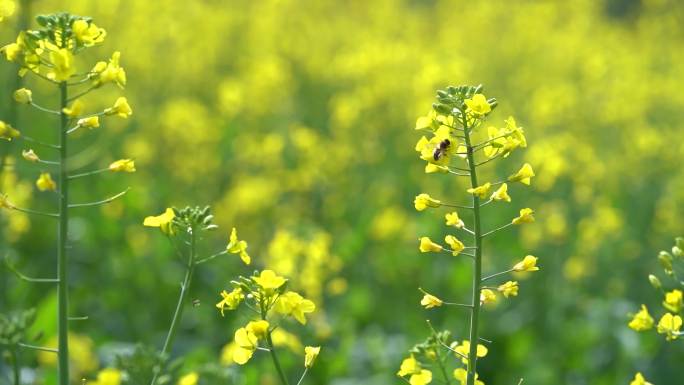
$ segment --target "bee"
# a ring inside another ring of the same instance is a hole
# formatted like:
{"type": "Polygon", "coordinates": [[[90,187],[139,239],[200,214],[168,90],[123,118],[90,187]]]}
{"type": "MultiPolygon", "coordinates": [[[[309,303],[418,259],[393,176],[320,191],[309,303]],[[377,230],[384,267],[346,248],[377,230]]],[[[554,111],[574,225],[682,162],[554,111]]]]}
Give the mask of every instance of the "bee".
{"type": "Polygon", "coordinates": [[[444,139],[436,146],[433,152],[433,157],[434,161],[438,161],[441,157],[445,155],[451,144],[450,140],[448,139],[444,139]]]}

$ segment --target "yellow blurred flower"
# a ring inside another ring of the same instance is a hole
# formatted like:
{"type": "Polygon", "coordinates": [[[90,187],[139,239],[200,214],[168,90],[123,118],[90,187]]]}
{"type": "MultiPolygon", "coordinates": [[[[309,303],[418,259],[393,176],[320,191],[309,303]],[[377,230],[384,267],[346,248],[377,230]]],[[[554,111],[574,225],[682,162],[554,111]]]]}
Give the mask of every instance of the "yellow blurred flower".
{"type": "Polygon", "coordinates": [[[642,374],[639,372],[637,372],[634,378],[630,383],[630,385],[654,385],[647,381],[646,381],[642,374]]]}
{"type": "Polygon", "coordinates": [[[412,354],[410,357],[403,360],[397,375],[401,377],[409,376],[409,385],[424,385],[429,384],[432,380],[432,372],[428,370],[422,369],[420,365],[412,354]]]}
{"type": "Polygon", "coordinates": [[[316,307],[313,301],[306,299],[296,292],[288,291],[280,296],[276,304],[276,309],[279,313],[293,316],[296,320],[302,324],[306,324],[307,320],[306,319],[305,314],[315,311],[316,307]]]}
{"type": "Polygon", "coordinates": [[[15,11],[16,7],[14,1],[10,0],[0,0],[0,22],[2,22],[5,18],[13,15],[15,11]]]}
{"type": "Polygon", "coordinates": [[[627,324],[630,328],[638,332],[648,330],[652,328],[654,324],[654,320],[649,313],[647,307],[642,304],[641,306],[641,310],[634,315],[632,320],[627,324]]]}
{"type": "Polygon", "coordinates": [[[0,193],[0,208],[11,209],[15,208],[14,207],[8,200],[8,196],[6,194],[0,193]]]}
{"type": "Polygon", "coordinates": [[[242,289],[239,287],[234,289],[229,293],[224,290],[220,293],[222,300],[215,305],[220,310],[222,317],[224,314],[224,309],[235,310],[245,297],[242,289]]]}
{"type": "Polygon", "coordinates": [[[11,140],[19,137],[20,136],[20,132],[12,127],[11,125],[5,122],[0,120],[0,139],[4,139],[8,141],[12,141],[11,140]]]}
{"type": "Polygon", "coordinates": [[[72,52],[66,48],[59,48],[51,44],[50,43],[49,56],[49,61],[51,65],[49,72],[47,73],[47,77],[52,80],[59,82],[67,81],[76,71],[74,64],[74,58],[72,52]]]}
{"type": "Polygon", "coordinates": [[[499,286],[498,286],[497,290],[502,293],[504,297],[509,298],[511,296],[516,296],[518,295],[519,285],[518,287],[518,282],[514,281],[508,281],[503,284],[499,286]]]}
{"type": "MultiPolygon", "coordinates": [[[[468,361],[467,357],[469,356],[470,348],[470,340],[464,340],[460,344],[456,341],[452,344],[451,348],[457,355],[461,360],[463,364],[467,365],[468,361]]],[[[488,353],[487,347],[481,344],[477,344],[476,354],[478,358],[484,358],[488,353]]]]}
{"type": "Polygon", "coordinates": [[[57,186],[55,182],[51,177],[49,173],[44,172],[40,174],[40,175],[36,182],[36,184],[37,188],[41,191],[56,191],[57,186]]]}
{"type": "Polygon", "coordinates": [[[77,99],[72,103],[70,107],[66,107],[62,109],[62,112],[68,116],[72,118],[73,118],[77,117],[83,113],[85,106],[83,102],[79,99],[77,99]]]}
{"type": "Polygon", "coordinates": [[[414,202],[414,206],[417,211],[422,211],[429,207],[436,208],[441,206],[441,201],[438,200],[431,197],[428,194],[422,193],[415,197],[414,202]]]}
{"type": "Polygon", "coordinates": [[[236,346],[233,352],[233,361],[239,365],[243,365],[249,361],[257,347],[258,337],[244,328],[240,328],[235,332],[234,341],[236,346]]]}
{"type": "Polygon", "coordinates": [[[443,250],[442,246],[433,242],[429,237],[422,237],[418,240],[420,241],[419,248],[419,250],[424,253],[429,252],[439,252],[443,250]]]}
{"type": "Polygon", "coordinates": [[[486,182],[485,184],[478,186],[474,188],[469,188],[468,187],[467,192],[476,196],[480,198],[485,198],[489,191],[491,187],[491,183],[490,182],[486,182]]]}
{"type": "Polygon", "coordinates": [[[662,304],[665,308],[674,313],[678,313],[682,308],[683,299],[683,295],[682,291],[678,289],[673,290],[665,294],[665,298],[662,304]]]}
{"type": "Polygon", "coordinates": [[[245,327],[248,332],[253,334],[259,339],[266,338],[268,331],[270,325],[268,321],[264,320],[257,320],[255,321],[250,321],[245,327]]]}
{"type": "Polygon", "coordinates": [[[97,375],[97,380],[94,382],[88,382],[88,385],[120,385],[122,378],[122,374],[120,370],[113,368],[106,368],[99,371],[97,375]]]}
{"type": "MultiPolygon", "coordinates": [[[[455,379],[459,381],[461,385],[466,385],[467,381],[467,371],[463,368],[458,368],[454,370],[453,375],[455,379]]],[[[478,380],[478,375],[476,372],[475,377],[475,385],[484,385],[484,382],[478,380]]]]}
{"type": "Polygon", "coordinates": [[[89,117],[83,118],[78,120],[77,125],[77,126],[85,128],[91,128],[89,129],[100,127],[99,118],[98,116],[91,116],[89,117]]]}
{"type": "Polygon", "coordinates": [[[426,292],[424,292],[424,295],[420,303],[423,306],[427,309],[433,308],[435,307],[439,307],[443,305],[443,301],[437,297],[426,292]]]}
{"type": "Polygon", "coordinates": [[[455,210],[454,212],[448,213],[445,215],[446,223],[447,226],[453,226],[457,228],[462,228],[464,227],[464,223],[460,218],[457,212],[455,210]]]}
{"type": "Polygon", "coordinates": [[[246,241],[242,240],[238,240],[237,232],[236,228],[233,228],[230,235],[229,242],[226,248],[227,252],[234,254],[238,254],[245,265],[249,265],[251,262],[251,258],[247,252],[248,245],[246,241]]]}
{"type": "Polygon", "coordinates": [[[491,111],[491,107],[487,101],[486,97],[482,94],[475,94],[469,99],[464,100],[464,102],[467,107],[467,111],[477,116],[480,116],[488,113],[491,111]]]}
{"type": "Polygon", "coordinates": [[[132,115],[132,110],[127,101],[126,97],[119,97],[114,103],[113,107],[105,109],[105,115],[116,115],[120,117],[125,119],[132,115]]]}
{"type": "Polygon", "coordinates": [[[114,162],[109,165],[109,170],[116,172],[125,172],[132,173],[136,171],[135,164],[132,159],[121,159],[114,162]]]}
{"type": "Polygon", "coordinates": [[[34,163],[39,161],[40,159],[34,151],[33,149],[28,149],[30,150],[22,150],[22,157],[26,160],[34,163]]]}
{"type": "Polygon", "coordinates": [[[670,313],[665,313],[658,322],[657,329],[658,334],[666,334],[666,338],[668,341],[673,340],[678,338],[681,334],[680,329],[682,325],[682,318],[678,315],[674,315],[670,313]]]}
{"type": "Polygon", "coordinates": [[[456,256],[460,254],[465,248],[464,244],[454,236],[452,235],[449,235],[445,236],[445,242],[449,245],[451,249],[452,255],[456,256]]]}
{"type": "Polygon", "coordinates": [[[112,82],[123,89],[126,84],[126,71],[119,65],[120,57],[120,52],[117,51],[113,53],[111,58],[108,63],[101,61],[97,63],[91,70],[91,75],[89,76],[93,81],[96,87],[112,82]]]}
{"type": "Polygon", "coordinates": [[[480,303],[484,305],[488,304],[492,304],[496,303],[497,299],[496,293],[493,290],[489,289],[482,289],[480,293],[480,303]]]}
{"type": "Polygon", "coordinates": [[[310,346],[306,346],[304,350],[305,352],[305,362],[304,364],[306,368],[311,368],[320,352],[321,348],[320,346],[316,347],[310,346]]]}
{"type": "Polygon", "coordinates": [[[157,216],[149,216],[144,219],[143,225],[149,227],[159,227],[161,231],[165,234],[169,235],[173,235],[173,229],[171,225],[174,217],[175,217],[175,213],[172,208],[167,208],[164,213],[157,216]]]}
{"type": "Polygon", "coordinates": [[[538,271],[539,269],[536,264],[538,258],[531,255],[526,255],[523,260],[517,263],[513,266],[512,270],[518,272],[527,272],[538,271]]]}
{"type": "Polygon", "coordinates": [[[529,223],[533,223],[535,220],[534,215],[533,217],[534,212],[532,209],[528,208],[524,208],[520,210],[520,215],[512,220],[512,224],[516,225],[529,223]]]}
{"type": "Polygon", "coordinates": [[[503,183],[496,191],[492,193],[490,199],[497,201],[502,201],[511,202],[511,198],[507,192],[508,188],[507,184],[503,183]]]}
{"type": "Polygon", "coordinates": [[[90,22],[81,19],[73,22],[72,25],[72,29],[73,33],[77,40],[85,46],[92,46],[103,42],[106,35],[106,31],[102,28],[98,28],[94,23],[90,22]]]}
{"type": "Polygon", "coordinates": [[[527,185],[531,185],[531,178],[535,176],[534,172],[531,165],[529,163],[525,163],[517,173],[509,176],[508,181],[515,182],[519,181],[523,184],[527,185]]]}

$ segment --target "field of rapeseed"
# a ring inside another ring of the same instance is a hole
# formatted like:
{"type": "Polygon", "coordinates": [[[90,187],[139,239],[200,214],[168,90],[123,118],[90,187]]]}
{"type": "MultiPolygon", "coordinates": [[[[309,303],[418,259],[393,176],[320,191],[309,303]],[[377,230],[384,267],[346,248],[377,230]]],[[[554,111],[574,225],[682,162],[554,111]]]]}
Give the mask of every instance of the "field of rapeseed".
{"type": "Polygon", "coordinates": [[[0,0],[0,384],[90,385],[331,384],[483,384],[669,385],[681,378],[684,253],[684,150],[683,3],[674,0],[480,1],[264,1],[0,0]]]}

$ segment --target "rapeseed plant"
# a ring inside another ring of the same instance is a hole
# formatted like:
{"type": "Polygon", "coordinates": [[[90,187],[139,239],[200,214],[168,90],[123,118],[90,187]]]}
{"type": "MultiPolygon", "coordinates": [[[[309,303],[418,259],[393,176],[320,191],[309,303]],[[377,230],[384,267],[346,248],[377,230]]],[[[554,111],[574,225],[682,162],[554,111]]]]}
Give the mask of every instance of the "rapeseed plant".
{"type": "Polygon", "coordinates": [[[433,241],[427,235],[419,238],[419,250],[423,253],[447,253],[456,257],[461,256],[471,258],[473,267],[471,299],[466,303],[447,302],[421,289],[424,295],[420,304],[428,309],[449,305],[463,307],[470,311],[470,326],[468,340],[450,340],[450,331],[438,332],[430,326],[432,334],[426,341],[414,347],[410,352],[410,356],[402,362],[398,375],[412,385],[424,385],[432,382],[433,374],[428,368],[434,361],[439,369],[444,382],[450,385],[452,378],[465,385],[484,384],[478,378],[476,370],[478,358],[486,357],[488,349],[482,344],[479,329],[482,306],[497,302],[499,295],[508,298],[518,295],[519,285],[517,281],[507,281],[497,286],[486,286],[487,281],[515,272],[531,272],[539,270],[536,257],[528,255],[507,270],[486,276],[482,273],[483,240],[511,226],[534,223],[534,211],[529,208],[520,208],[519,215],[507,223],[490,231],[483,231],[484,207],[496,202],[511,203],[508,183],[518,182],[528,186],[535,174],[530,164],[526,163],[515,173],[504,180],[483,183],[479,180],[478,169],[495,160],[506,158],[515,150],[527,147],[527,141],[523,130],[512,117],[505,120],[503,129],[491,126],[485,130],[481,130],[488,116],[497,105],[496,99],[487,99],[482,92],[482,86],[459,86],[437,91],[437,101],[427,115],[417,120],[416,130],[426,131],[430,137],[422,136],[415,147],[421,159],[426,161],[425,173],[440,173],[468,178],[471,186],[464,191],[471,195],[471,205],[452,204],[423,192],[415,197],[414,206],[417,211],[442,208],[453,210],[445,215],[446,225],[471,238],[473,244],[467,245],[455,235],[447,234],[444,239],[446,246],[433,241]],[[444,351],[454,353],[465,367],[458,367],[449,375],[447,369],[451,362],[443,355],[444,351]],[[470,211],[474,222],[467,227],[459,212],[470,211]],[[485,136],[480,142],[476,144],[476,138],[485,136]]]}
{"type": "MultiPolygon", "coordinates": [[[[58,210],[54,212],[43,212],[21,207],[11,202],[11,197],[3,196],[0,208],[53,218],[58,221],[57,272],[55,278],[30,278],[14,270],[19,278],[30,282],[53,283],[58,286],[58,322],[57,349],[32,347],[41,351],[58,354],[59,385],[67,385],[69,381],[69,322],[84,318],[72,316],[69,311],[68,230],[70,210],[106,204],[124,195],[128,190],[102,200],[82,203],[71,203],[69,197],[70,184],[76,179],[110,171],[114,172],[121,170],[108,168],[78,173],[73,173],[73,167],[69,161],[69,135],[83,128],[93,129],[100,127],[100,117],[115,115],[125,119],[133,113],[125,97],[118,98],[113,107],[101,111],[85,112],[84,96],[108,83],[116,83],[121,89],[125,84],[125,70],[118,65],[118,52],[116,63],[99,62],[90,70],[83,71],[83,65],[76,60],[85,50],[101,44],[106,36],[106,31],[95,24],[91,18],[62,13],[37,16],[38,29],[21,31],[14,42],[3,46],[0,50],[7,60],[19,65],[19,76],[33,75],[53,86],[59,98],[59,109],[51,109],[37,103],[31,90],[23,87],[16,90],[13,96],[17,103],[30,106],[44,113],[59,117],[58,143],[47,143],[28,136],[4,122],[0,122],[0,137],[9,141],[19,139],[30,145],[42,147],[46,152],[53,151],[57,153],[57,160],[47,160],[38,155],[33,148],[22,150],[22,157],[29,162],[39,164],[54,171],[42,171],[36,181],[38,191],[57,194],[58,210]]],[[[130,172],[136,171],[132,160],[121,167],[130,172]]],[[[2,3],[3,10],[7,2],[2,3]]]]}

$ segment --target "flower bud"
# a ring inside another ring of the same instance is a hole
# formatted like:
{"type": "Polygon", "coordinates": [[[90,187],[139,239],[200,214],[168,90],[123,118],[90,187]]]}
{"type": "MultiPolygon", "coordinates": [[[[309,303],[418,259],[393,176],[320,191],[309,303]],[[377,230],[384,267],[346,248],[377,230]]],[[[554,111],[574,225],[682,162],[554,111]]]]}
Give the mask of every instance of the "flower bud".
{"type": "Polygon", "coordinates": [[[672,273],[673,268],[672,263],[673,258],[671,254],[665,251],[661,251],[658,256],[658,259],[661,265],[665,271],[668,275],[671,275],[672,273]]]}
{"type": "Polygon", "coordinates": [[[676,246],[680,249],[684,250],[684,238],[680,237],[677,237],[675,241],[676,241],[676,246]]]}
{"type": "Polygon", "coordinates": [[[677,246],[673,246],[672,249],[672,253],[676,258],[680,258],[684,257],[684,252],[681,248],[677,246]]]}
{"type": "Polygon", "coordinates": [[[21,104],[31,104],[32,102],[32,91],[28,89],[24,88],[19,88],[21,89],[16,90],[13,95],[15,101],[21,104]]]}
{"type": "Polygon", "coordinates": [[[657,290],[661,289],[662,287],[660,280],[654,275],[652,274],[651,273],[648,277],[649,281],[653,288],[654,288],[657,290]]]}

